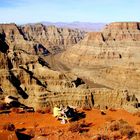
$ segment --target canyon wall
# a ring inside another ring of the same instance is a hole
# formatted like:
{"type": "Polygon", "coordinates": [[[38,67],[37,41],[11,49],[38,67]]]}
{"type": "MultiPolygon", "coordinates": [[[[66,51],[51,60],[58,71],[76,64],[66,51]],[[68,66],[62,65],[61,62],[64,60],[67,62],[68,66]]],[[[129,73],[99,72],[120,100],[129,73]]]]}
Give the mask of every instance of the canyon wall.
{"type": "Polygon", "coordinates": [[[77,30],[73,30],[65,28],[66,29],[61,28],[57,28],[54,26],[49,26],[47,27],[41,24],[31,25],[18,26],[15,24],[0,24],[0,37],[4,42],[5,40],[10,47],[10,50],[21,50],[26,52],[30,54],[42,54],[46,55],[50,52],[54,54],[62,51],[68,47],[73,45],[79,42],[83,38],[86,33],[82,31],[77,30]]]}
{"type": "MultiPolygon", "coordinates": [[[[47,33],[51,34],[56,35],[56,38],[51,36],[48,38],[46,37],[47,40],[52,40],[50,44],[60,45],[61,44],[68,46],[72,43],[78,43],[69,37],[68,33],[68,39],[65,43],[57,40],[57,31],[61,32],[54,27],[50,27],[49,29],[43,29],[42,25],[35,27],[18,27],[14,24],[2,25],[0,27],[0,95],[1,99],[8,95],[19,97],[19,101],[24,104],[29,106],[33,106],[35,109],[49,106],[53,107],[55,103],[56,104],[70,105],[78,107],[83,107],[90,108],[94,107],[105,108],[122,108],[135,110],[138,105],[138,101],[133,92],[126,91],[122,88],[120,89],[117,84],[116,88],[111,87],[114,85],[113,80],[115,79],[118,80],[117,74],[125,75],[122,70],[128,74],[125,68],[119,71],[115,68],[113,72],[113,67],[109,69],[104,67],[104,58],[95,57],[96,52],[97,54],[101,51],[95,49],[94,45],[100,48],[100,41],[104,44],[102,33],[91,33],[83,40],[78,44],[74,46],[69,49],[62,55],[56,55],[55,59],[64,61],[62,61],[70,70],[63,69],[65,65],[61,66],[61,63],[51,63],[58,66],[54,69],[55,66],[49,64],[51,60],[47,62],[47,58],[53,53],[53,49],[49,49],[51,45],[48,47],[43,44],[47,33]],[[45,56],[42,52],[42,54],[38,53],[38,48],[46,52],[50,54],[49,56],[45,56]],[[98,65],[93,65],[97,63],[91,62],[92,58],[93,59],[99,61],[98,65]],[[106,74],[107,72],[110,78],[112,78],[108,83],[106,74]],[[38,46],[34,47],[35,43],[42,45],[42,48],[38,46]],[[93,41],[93,46],[88,45],[88,42],[90,45],[93,41]],[[90,87],[89,81],[93,82],[90,87]],[[110,76],[114,74],[114,79],[110,76]],[[92,55],[88,56],[90,51],[92,55]],[[102,81],[102,76],[105,81],[106,82],[102,81]],[[57,70],[61,67],[63,67],[59,70],[57,70]],[[105,73],[105,76],[102,75],[105,73]],[[95,86],[98,84],[98,87],[95,86]],[[72,40],[69,42],[68,40],[72,40]],[[90,48],[91,50],[87,50],[90,48]],[[102,64],[100,68],[100,64],[102,64]]],[[[120,53],[118,50],[118,55],[115,50],[116,57],[112,58],[108,57],[109,56],[105,57],[108,62],[108,60],[112,61],[108,65],[113,64],[113,60],[120,59],[120,53]]],[[[105,51],[108,51],[107,45],[105,51]]],[[[103,44],[101,47],[104,48],[103,44]]],[[[134,86],[137,88],[137,85],[134,86]]],[[[125,58],[127,58],[127,54],[125,58]]],[[[136,74],[134,71],[134,75],[136,74]]],[[[130,73],[131,76],[131,70],[130,73]]]]}
{"type": "Polygon", "coordinates": [[[21,26],[20,29],[24,35],[24,38],[30,41],[34,41],[41,44],[42,45],[46,47],[49,51],[57,53],[63,50],[64,50],[70,46],[71,46],[77,43],[82,39],[84,38],[85,33],[84,31],[68,29],[69,28],[57,28],[54,26],[49,26],[47,27],[42,24],[36,24],[34,25],[29,25],[21,26]]]}
{"type": "Polygon", "coordinates": [[[132,93],[136,94],[140,102],[140,91],[139,87],[140,79],[140,29],[140,23],[138,22],[116,22],[108,25],[100,32],[96,32],[87,34],[87,36],[79,43],[68,49],[63,53],[59,57],[63,63],[72,68],[71,71],[72,71],[81,77],[83,77],[95,83],[98,83],[107,87],[109,87],[113,89],[126,89],[130,91],[132,93]]]}

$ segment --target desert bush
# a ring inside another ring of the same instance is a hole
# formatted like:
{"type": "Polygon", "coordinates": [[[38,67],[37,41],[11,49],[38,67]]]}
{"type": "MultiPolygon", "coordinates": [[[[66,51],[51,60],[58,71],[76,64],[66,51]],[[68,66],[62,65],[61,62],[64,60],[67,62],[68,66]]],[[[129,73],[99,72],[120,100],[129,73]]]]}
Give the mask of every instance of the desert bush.
{"type": "Polygon", "coordinates": [[[112,122],[109,128],[110,128],[111,131],[119,131],[120,132],[122,136],[127,136],[129,138],[133,137],[135,133],[134,129],[132,128],[134,127],[132,127],[125,121],[121,119],[122,120],[112,122]]]}
{"type": "Polygon", "coordinates": [[[122,138],[122,136],[119,131],[114,131],[116,132],[112,132],[110,135],[110,140],[121,140],[122,138]]]}
{"type": "Polygon", "coordinates": [[[79,123],[78,122],[74,122],[72,123],[71,123],[68,130],[72,132],[80,132],[81,131],[81,127],[79,123]]]}
{"type": "Polygon", "coordinates": [[[15,125],[11,123],[7,123],[3,125],[3,128],[4,130],[13,131],[15,130],[15,125]]]}
{"type": "Polygon", "coordinates": [[[124,127],[129,126],[127,122],[121,119],[120,120],[114,121],[110,124],[109,128],[113,133],[113,131],[117,131],[124,128],[124,127]]]}
{"type": "Polygon", "coordinates": [[[124,125],[129,123],[125,121],[126,120],[120,119],[119,122],[121,125],[124,125]]]}
{"type": "Polygon", "coordinates": [[[133,127],[128,124],[128,122],[127,122],[122,119],[120,120],[113,121],[108,125],[106,126],[108,130],[109,129],[111,132],[109,136],[109,139],[116,140],[120,139],[125,136],[129,139],[130,139],[136,135],[136,133],[133,127]]]}
{"type": "Polygon", "coordinates": [[[87,123],[84,119],[80,124],[81,128],[89,127],[93,124],[91,123],[87,123]]]}
{"type": "Polygon", "coordinates": [[[120,132],[122,136],[127,136],[129,138],[133,137],[135,133],[134,128],[130,126],[127,124],[125,125],[124,126],[120,128],[120,132]]]}
{"type": "Polygon", "coordinates": [[[130,139],[133,140],[140,140],[140,133],[136,133],[134,137],[130,139]]]}
{"type": "Polygon", "coordinates": [[[84,119],[83,122],[80,123],[76,122],[71,123],[68,130],[72,132],[80,132],[78,133],[87,132],[89,129],[86,127],[90,127],[91,124],[90,123],[86,123],[84,119]]]}
{"type": "Polygon", "coordinates": [[[120,125],[119,121],[114,121],[110,124],[109,129],[112,131],[118,131],[120,129],[120,125]]]}

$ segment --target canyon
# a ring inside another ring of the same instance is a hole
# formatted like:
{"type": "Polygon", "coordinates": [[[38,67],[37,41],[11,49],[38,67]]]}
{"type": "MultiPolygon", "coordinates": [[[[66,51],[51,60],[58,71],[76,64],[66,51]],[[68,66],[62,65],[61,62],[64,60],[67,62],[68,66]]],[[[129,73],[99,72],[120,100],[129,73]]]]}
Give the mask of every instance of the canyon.
{"type": "Polygon", "coordinates": [[[18,97],[20,102],[26,105],[34,107],[36,109],[41,108],[52,107],[56,104],[68,105],[85,108],[92,108],[94,107],[102,109],[109,108],[122,108],[128,111],[133,112],[138,111],[140,96],[139,92],[140,92],[139,86],[140,80],[140,60],[139,56],[140,48],[140,23],[136,22],[118,22],[107,25],[102,31],[88,33],[83,31],[63,28],[58,28],[54,26],[46,26],[41,24],[16,26],[16,24],[1,24],[0,27],[0,98],[2,99],[7,95],[18,97]]]}
{"type": "Polygon", "coordinates": [[[71,71],[84,78],[88,80],[89,81],[94,81],[95,83],[103,85],[112,89],[128,90],[131,94],[135,94],[140,101],[139,89],[140,77],[140,57],[139,55],[140,49],[139,45],[140,41],[140,23],[136,22],[115,22],[117,23],[112,23],[108,25],[100,32],[96,32],[87,34],[85,38],[77,44],[72,47],[67,49],[64,53],[61,54],[61,59],[67,66],[72,67],[71,71]]]}

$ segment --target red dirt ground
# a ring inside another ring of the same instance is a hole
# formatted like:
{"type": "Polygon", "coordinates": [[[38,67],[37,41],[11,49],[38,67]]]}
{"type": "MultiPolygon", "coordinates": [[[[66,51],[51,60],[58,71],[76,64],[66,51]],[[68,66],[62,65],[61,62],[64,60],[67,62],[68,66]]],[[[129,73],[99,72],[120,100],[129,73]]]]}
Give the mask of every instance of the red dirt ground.
{"type": "MultiPolygon", "coordinates": [[[[97,134],[108,134],[107,130],[104,130],[105,126],[112,120],[118,120],[122,119],[126,121],[132,126],[133,126],[136,132],[140,132],[140,123],[138,126],[138,122],[140,122],[140,116],[134,115],[123,110],[119,110],[113,111],[108,110],[106,111],[106,115],[102,115],[100,110],[94,109],[90,111],[84,111],[86,115],[86,117],[82,119],[81,118],[78,122],[82,124],[83,120],[88,124],[90,124],[89,128],[88,126],[89,131],[87,132],[80,133],[76,132],[72,132],[68,130],[72,123],[72,122],[65,124],[60,124],[62,123],[52,116],[52,114],[48,114],[32,113],[23,113],[21,114],[12,112],[8,114],[0,114],[0,140],[6,140],[5,136],[7,132],[3,129],[3,125],[9,122],[14,124],[16,128],[16,129],[20,129],[25,128],[26,130],[22,133],[33,135],[41,135],[39,134],[44,135],[48,138],[45,140],[91,140],[97,134]]],[[[11,140],[17,140],[15,139],[8,139],[11,140]]]]}

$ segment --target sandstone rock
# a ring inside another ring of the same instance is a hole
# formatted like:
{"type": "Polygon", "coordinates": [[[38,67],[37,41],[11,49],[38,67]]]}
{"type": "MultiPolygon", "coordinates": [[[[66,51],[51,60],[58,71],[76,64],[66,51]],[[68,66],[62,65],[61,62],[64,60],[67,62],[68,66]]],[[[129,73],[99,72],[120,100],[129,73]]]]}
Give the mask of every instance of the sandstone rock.
{"type": "MultiPolygon", "coordinates": [[[[134,69],[136,57],[138,59],[138,47],[134,47],[138,42],[132,39],[129,48],[137,48],[137,51],[130,51],[131,55],[125,51],[126,47],[124,46],[111,46],[112,42],[118,45],[114,40],[112,34],[110,43],[110,39],[106,37],[105,33],[111,30],[108,26],[102,33],[90,33],[85,39],[75,46],[70,48],[64,53],[55,57],[55,59],[52,59],[54,55],[47,60],[48,56],[43,56],[33,49],[36,44],[42,44],[41,52],[45,47],[50,53],[54,49],[48,49],[48,44],[50,48],[55,45],[61,45],[63,46],[76,43],[82,38],[80,33],[76,31],[67,29],[60,29],[53,26],[49,27],[45,27],[42,25],[18,27],[14,24],[11,25],[1,25],[0,32],[1,36],[0,53],[0,84],[3,91],[1,96],[12,95],[15,97],[19,97],[19,101],[25,105],[32,106],[36,109],[39,108],[45,108],[48,106],[52,107],[56,104],[71,105],[71,106],[82,107],[86,106],[91,107],[98,105],[102,108],[108,107],[117,108],[123,108],[125,105],[133,107],[139,102],[134,97],[133,100],[127,100],[127,96],[131,98],[133,90],[137,90],[139,81],[139,71],[138,67],[134,69]],[[133,80],[137,80],[136,84],[133,84],[133,81],[126,82],[126,76],[134,76],[133,80]],[[131,69],[126,69],[126,61],[135,62],[131,69]],[[85,79],[94,82],[94,87],[90,86],[83,79],[85,79]],[[121,90],[126,88],[131,89],[128,96],[121,90]],[[5,52],[4,50],[6,46],[5,43],[9,45],[5,52]],[[80,36],[77,41],[75,35],[80,36]],[[60,62],[60,58],[66,64],[60,62]],[[120,65],[124,65],[120,69],[120,65]],[[119,74],[122,77],[118,77],[119,74]],[[48,43],[47,46],[44,44],[48,43]],[[131,61],[128,60],[129,57],[131,61]]],[[[121,43],[127,45],[128,42],[123,40],[121,43]]],[[[38,45],[37,48],[41,48],[38,45]]],[[[121,33],[116,31],[118,34],[121,33]]],[[[139,65],[139,60],[137,62],[139,65]]]]}
{"type": "Polygon", "coordinates": [[[57,28],[54,26],[49,26],[47,27],[42,24],[37,24],[35,25],[26,25],[21,27],[20,29],[24,35],[24,38],[30,41],[39,42],[41,44],[51,52],[55,52],[55,53],[63,50],[77,43],[82,39],[83,39],[85,32],[77,30],[73,30],[65,28],[57,28]]]}
{"type": "Polygon", "coordinates": [[[85,33],[85,32],[77,30],[73,30],[60,28],[56,28],[55,26],[51,26],[47,27],[41,24],[31,25],[20,26],[20,27],[15,24],[0,24],[0,39],[7,42],[7,44],[11,47],[8,49],[13,50],[20,50],[30,54],[34,54],[38,53],[46,55],[50,52],[49,51],[53,53],[57,53],[65,49],[65,48],[75,44],[79,42],[84,37],[85,33]]]}
{"type": "Polygon", "coordinates": [[[92,81],[113,89],[128,89],[132,94],[136,94],[140,101],[139,89],[140,77],[139,69],[140,65],[140,55],[139,57],[140,49],[140,29],[139,27],[140,23],[138,22],[115,22],[117,23],[112,23],[106,26],[101,32],[95,33],[88,33],[86,37],[79,43],[68,49],[60,55],[60,54],[55,58],[59,57],[64,64],[72,71],[77,74],[81,77],[83,77],[92,81]]]}

